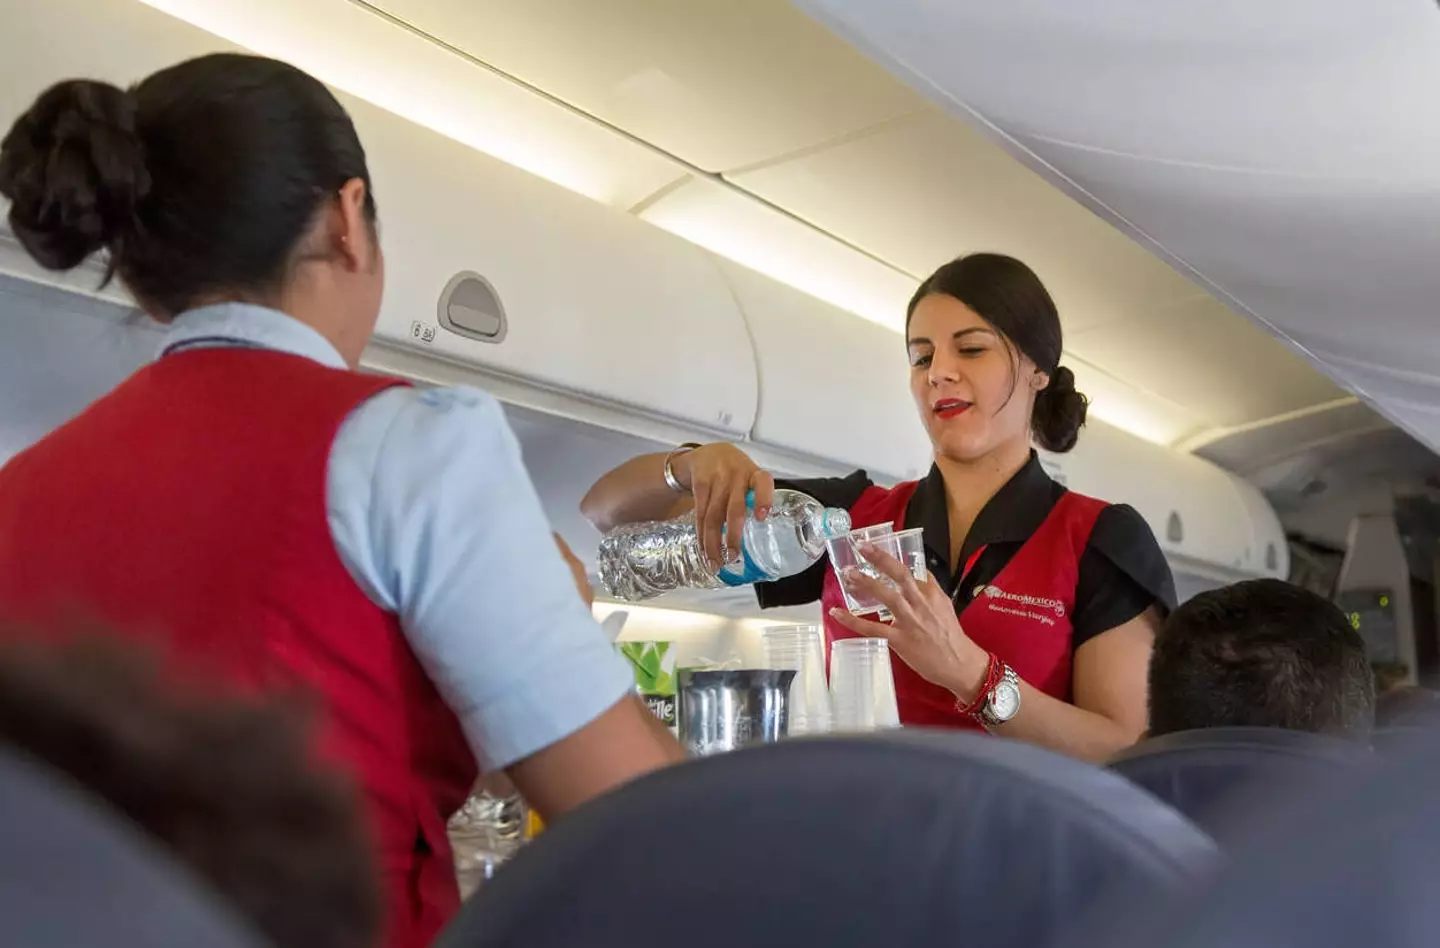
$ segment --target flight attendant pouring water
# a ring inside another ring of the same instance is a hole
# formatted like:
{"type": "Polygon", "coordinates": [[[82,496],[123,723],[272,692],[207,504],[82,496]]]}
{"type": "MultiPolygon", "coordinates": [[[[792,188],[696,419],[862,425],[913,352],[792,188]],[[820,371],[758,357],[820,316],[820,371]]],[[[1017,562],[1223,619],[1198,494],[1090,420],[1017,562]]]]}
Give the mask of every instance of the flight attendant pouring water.
{"type": "MultiPolygon", "coordinates": [[[[1038,277],[1020,261],[997,254],[974,254],[945,264],[921,285],[908,306],[905,342],[912,393],[934,449],[934,465],[925,480],[882,489],[861,472],[842,478],[780,482],[829,506],[846,508],[855,528],[890,523],[896,530],[923,527],[930,576],[920,581],[882,552],[872,550],[868,558],[894,585],[856,574],[845,581],[882,602],[894,619],[888,625],[849,613],[837,578],[824,560],[802,574],[757,586],[762,606],[825,603],[827,638],[886,637],[899,658],[895,672],[901,722],[914,725],[983,729],[1096,761],[1133,742],[1146,729],[1146,671],[1154,633],[1173,600],[1173,580],[1153,535],[1136,511],[1069,492],[1045,473],[1031,443],[1061,453],[1075,446],[1088,404],[1061,361],[1062,335],[1057,309],[1038,277]]],[[[625,523],[676,516],[694,507],[703,546],[717,564],[726,558],[721,537],[739,535],[752,489],[757,516],[763,516],[778,484],[734,445],[717,444],[634,459],[602,478],[583,501],[584,513],[602,530],[625,523]]]]}

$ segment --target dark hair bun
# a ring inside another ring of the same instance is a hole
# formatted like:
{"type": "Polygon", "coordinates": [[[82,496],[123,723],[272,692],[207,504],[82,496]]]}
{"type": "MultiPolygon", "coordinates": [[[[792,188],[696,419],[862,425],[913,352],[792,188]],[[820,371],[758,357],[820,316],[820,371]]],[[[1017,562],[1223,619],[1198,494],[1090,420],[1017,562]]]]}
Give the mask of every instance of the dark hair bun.
{"type": "Polygon", "coordinates": [[[0,143],[0,193],[12,201],[8,219],[17,238],[36,261],[50,270],[67,270],[77,266],[99,249],[109,247],[114,260],[119,245],[135,228],[137,207],[151,189],[144,149],[137,132],[134,97],[114,85],[94,81],[74,80],[57,84],[43,93],[0,143]]]}
{"type": "Polygon", "coordinates": [[[1046,450],[1057,453],[1068,452],[1076,445],[1080,428],[1085,424],[1088,407],[1088,398],[1076,390],[1073,372],[1068,367],[1060,366],[1050,376],[1049,384],[1037,394],[1032,421],[1032,428],[1037,441],[1046,450]]]}

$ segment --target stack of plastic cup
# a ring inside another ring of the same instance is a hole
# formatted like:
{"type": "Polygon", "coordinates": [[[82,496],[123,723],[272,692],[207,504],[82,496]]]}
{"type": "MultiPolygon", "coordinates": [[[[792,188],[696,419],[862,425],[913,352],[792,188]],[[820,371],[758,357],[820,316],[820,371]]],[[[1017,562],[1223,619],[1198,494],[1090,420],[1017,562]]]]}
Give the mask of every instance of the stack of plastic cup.
{"type": "Polygon", "coordinates": [[[837,639],[831,646],[830,680],[835,730],[848,732],[869,731],[900,726],[888,641],[878,638],[837,639]]]}
{"type": "Polygon", "coordinates": [[[813,625],[798,625],[768,628],[762,634],[767,667],[779,670],[793,669],[797,672],[791,684],[788,732],[790,736],[824,733],[833,729],[833,718],[824,665],[824,650],[820,627],[813,625]]]}

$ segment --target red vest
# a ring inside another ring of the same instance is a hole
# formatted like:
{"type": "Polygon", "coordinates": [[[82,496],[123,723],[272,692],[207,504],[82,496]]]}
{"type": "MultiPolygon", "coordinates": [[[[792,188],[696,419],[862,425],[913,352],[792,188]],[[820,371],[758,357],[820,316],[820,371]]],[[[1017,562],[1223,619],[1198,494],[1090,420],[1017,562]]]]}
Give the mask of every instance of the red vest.
{"type": "Polygon", "coordinates": [[[302,687],[318,696],[325,712],[324,749],[358,776],[390,890],[391,948],[422,948],[459,904],[446,829],[447,818],[464,802],[477,771],[460,727],[409,648],[396,616],[374,605],[352,579],[335,550],[326,519],[326,468],[332,441],[349,411],[395,382],[325,367],[304,358],[272,351],[227,348],[179,352],[142,369],[105,398],[0,470],[0,611],[42,624],[76,615],[100,619],[128,635],[160,638],[178,665],[258,688],[302,687]]]}
{"type": "MultiPolygon", "coordinates": [[[[1106,503],[1066,491],[1045,520],[994,579],[959,613],[960,625],[973,641],[1011,666],[1020,678],[1046,694],[1069,701],[1071,693],[1072,621],[1080,562],[1097,519],[1106,503]]],[[[978,723],[957,711],[955,695],[922,677],[892,653],[893,668],[900,721],[904,725],[981,729],[978,723]]],[[[918,485],[912,481],[890,489],[871,486],[851,509],[852,526],[857,528],[890,522],[903,530],[907,507],[918,485]]],[[[833,569],[826,572],[823,598],[827,644],[855,635],[828,617],[830,608],[845,609],[844,597],[833,569]]],[[[963,567],[967,575],[979,554],[963,567]]],[[[971,580],[963,574],[956,579],[957,584],[971,580]]]]}

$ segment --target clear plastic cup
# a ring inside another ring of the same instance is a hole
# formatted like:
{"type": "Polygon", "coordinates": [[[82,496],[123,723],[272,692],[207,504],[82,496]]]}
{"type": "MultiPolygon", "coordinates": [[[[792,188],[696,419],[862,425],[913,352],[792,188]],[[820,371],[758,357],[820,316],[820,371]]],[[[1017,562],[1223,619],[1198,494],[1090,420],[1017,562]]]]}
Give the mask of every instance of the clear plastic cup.
{"type": "Polygon", "coordinates": [[[848,732],[869,731],[899,726],[898,710],[888,642],[878,638],[837,639],[831,646],[831,689],[835,729],[848,732]]]}
{"type": "Polygon", "coordinates": [[[833,716],[824,661],[824,649],[821,629],[815,625],[797,625],[768,628],[761,633],[768,668],[780,670],[794,669],[796,673],[791,685],[788,734],[792,736],[825,733],[833,729],[833,716]]]}
{"type": "Polygon", "coordinates": [[[857,542],[862,543],[883,536],[895,533],[893,523],[884,523],[852,530],[849,535],[857,542]]]}
{"type": "MultiPolygon", "coordinates": [[[[848,534],[843,536],[830,538],[827,542],[830,563],[837,576],[847,607],[852,614],[862,616],[888,614],[882,602],[862,590],[850,580],[848,571],[853,569],[873,578],[883,579],[877,570],[861,557],[853,535],[848,534]]],[[[885,537],[871,539],[872,543],[885,537]]]]}
{"type": "Polygon", "coordinates": [[[873,615],[880,621],[890,621],[889,610],[877,599],[856,588],[848,581],[844,569],[851,567],[858,569],[861,574],[878,580],[894,589],[896,584],[865,559],[860,547],[866,544],[890,556],[906,566],[917,581],[924,582],[929,579],[922,527],[908,530],[876,534],[862,537],[859,532],[853,532],[843,539],[849,541],[847,546],[833,541],[830,549],[832,566],[836,571],[848,607],[855,615],[873,615]]]}
{"type": "Polygon", "coordinates": [[[893,533],[884,539],[881,548],[901,562],[909,570],[917,582],[927,582],[929,574],[923,536],[923,527],[893,533]]]}

